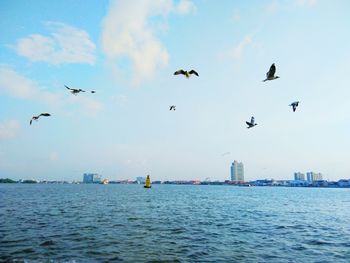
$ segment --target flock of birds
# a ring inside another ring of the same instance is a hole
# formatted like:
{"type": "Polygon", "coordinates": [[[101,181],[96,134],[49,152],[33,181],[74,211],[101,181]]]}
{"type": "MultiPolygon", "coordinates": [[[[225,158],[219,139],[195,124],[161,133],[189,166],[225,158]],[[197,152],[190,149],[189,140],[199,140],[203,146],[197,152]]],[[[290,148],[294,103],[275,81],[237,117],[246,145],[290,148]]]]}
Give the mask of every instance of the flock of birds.
{"type": "MultiPolygon", "coordinates": [[[[270,66],[269,70],[266,74],[266,79],[263,80],[263,82],[277,79],[280,77],[275,75],[276,71],[276,67],[274,63],[270,66]]],[[[183,75],[187,78],[188,78],[193,75],[197,76],[198,78],[199,74],[194,70],[186,71],[182,69],[175,71],[173,75],[183,75]]],[[[52,115],[48,113],[41,113],[41,114],[31,117],[33,118],[29,121],[31,126],[33,121],[38,121],[38,119],[42,116],[47,117],[52,115]]],[[[65,85],[66,89],[70,91],[75,97],[78,93],[87,91],[80,89],[69,88],[69,87],[65,85]]],[[[254,116],[252,116],[250,121],[246,121],[247,126],[248,124],[248,129],[253,127],[257,125],[254,116]]],[[[289,106],[291,106],[293,110],[293,112],[295,112],[300,102],[298,101],[294,101],[296,102],[292,102],[289,106]]],[[[176,109],[176,105],[172,105],[168,107],[170,111],[175,111],[176,109]]],[[[91,90],[90,93],[97,93],[93,90],[91,90]]]]}
{"type": "MultiPolygon", "coordinates": [[[[266,74],[266,79],[263,80],[263,82],[277,79],[280,77],[275,75],[276,71],[276,67],[274,63],[270,66],[270,67],[269,71],[266,74]]],[[[175,75],[179,75],[181,74],[188,78],[193,74],[197,76],[199,76],[199,74],[194,70],[186,71],[182,69],[180,69],[173,74],[175,75]]],[[[257,125],[254,116],[252,116],[250,121],[246,121],[247,126],[248,124],[248,129],[253,127],[257,125]]],[[[294,101],[296,102],[292,102],[289,106],[291,106],[293,110],[294,113],[299,104],[299,101],[294,101]]],[[[176,106],[175,105],[171,105],[169,110],[171,111],[171,110],[175,111],[176,110],[176,106]]]]}
{"type": "MultiPolygon", "coordinates": [[[[30,125],[32,125],[33,121],[38,121],[38,119],[42,116],[48,117],[52,115],[48,113],[42,113],[36,116],[33,116],[30,121],[30,125]]],[[[69,88],[68,86],[64,85],[68,91],[69,90],[73,95],[77,96],[76,95],[81,92],[86,92],[85,90],[79,89],[69,88]]],[[[91,93],[97,93],[93,90],[91,91],[89,92],[91,93]]]]}

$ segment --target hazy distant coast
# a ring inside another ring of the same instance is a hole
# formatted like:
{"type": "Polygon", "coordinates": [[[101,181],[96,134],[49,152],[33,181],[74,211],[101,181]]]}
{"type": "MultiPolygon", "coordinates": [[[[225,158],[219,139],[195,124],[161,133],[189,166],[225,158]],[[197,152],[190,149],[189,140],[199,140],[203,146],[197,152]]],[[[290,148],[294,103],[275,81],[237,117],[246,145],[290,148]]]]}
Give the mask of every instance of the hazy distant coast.
{"type": "MultiPolygon", "coordinates": [[[[312,187],[335,188],[350,188],[350,179],[343,179],[336,181],[321,180],[310,182],[303,180],[285,180],[263,179],[264,180],[247,181],[249,182],[239,181],[209,181],[191,180],[187,181],[183,180],[169,181],[153,181],[152,184],[163,184],[186,185],[218,185],[239,186],[243,187],[250,186],[258,186],[281,187],[312,187]]],[[[0,183],[29,184],[85,184],[80,181],[59,181],[37,180],[33,179],[27,180],[14,180],[7,178],[0,178],[0,183]]],[[[115,181],[109,181],[109,184],[141,184],[136,180],[117,180],[115,181]]]]}

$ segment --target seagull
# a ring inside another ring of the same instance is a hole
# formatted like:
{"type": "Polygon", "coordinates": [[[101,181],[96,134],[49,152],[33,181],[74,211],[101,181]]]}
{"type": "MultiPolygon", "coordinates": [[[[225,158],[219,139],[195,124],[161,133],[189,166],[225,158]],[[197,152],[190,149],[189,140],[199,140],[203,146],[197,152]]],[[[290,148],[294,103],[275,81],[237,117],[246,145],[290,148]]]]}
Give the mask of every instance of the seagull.
{"type": "Polygon", "coordinates": [[[268,72],[266,74],[266,79],[262,81],[264,82],[268,80],[273,80],[279,78],[279,76],[275,76],[276,68],[275,64],[273,63],[270,68],[268,72]]]}
{"type": "Polygon", "coordinates": [[[73,95],[77,95],[77,93],[84,92],[86,92],[84,90],[80,89],[74,89],[67,87],[69,86],[64,85],[69,91],[70,89],[70,91],[73,95]]]}
{"type": "Polygon", "coordinates": [[[296,101],[292,103],[288,106],[292,106],[293,110],[293,112],[295,112],[297,107],[299,106],[297,105],[301,102],[298,101],[296,101]]]}
{"type": "Polygon", "coordinates": [[[173,110],[175,111],[176,110],[176,106],[175,105],[172,105],[172,107],[171,105],[169,109],[170,111],[173,110]]]}
{"type": "Polygon", "coordinates": [[[40,116],[47,116],[45,117],[50,116],[52,115],[48,113],[42,113],[37,116],[33,116],[31,120],[30,121],[30,125],[32,125],[32,121],[34,120],[37,121],[38,120],[40,116]]]}
{"type": "Polygon", "coordinates": [[[257,125],[257,123],[255,123],[255,119],[252,115],[251,120],[250,122],[246,121],[246,124],[249,126],[247,127],[248,129],[253,127],[257,125]]]}
{"type": "Polygon", "coordinates": [[[194,70],[193,69],[189,71],[185,71],[182,69],[179,70],[174,73],[174,75],[178,75],[181,74],[186,76],[186,78],[188,78],[193,74],[197,76],[199,76],[199,74],[194,70]]]}

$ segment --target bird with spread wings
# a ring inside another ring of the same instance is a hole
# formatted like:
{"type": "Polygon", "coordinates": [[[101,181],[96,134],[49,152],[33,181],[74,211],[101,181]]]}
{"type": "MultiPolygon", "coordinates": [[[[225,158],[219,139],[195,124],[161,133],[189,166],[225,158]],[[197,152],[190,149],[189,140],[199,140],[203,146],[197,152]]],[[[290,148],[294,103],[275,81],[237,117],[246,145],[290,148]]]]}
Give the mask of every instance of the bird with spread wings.
{"type": "Polygon", "coordinates": [[[186,71],[182,69],[178,70],[173,74],[176,75],[183,75],[187,77],[185,78],[188,78],[193,74],[197,76],[199,76],[199,74],[194,70],[193,69],[189,71],[186,71]]]}
{"type": "Polygon", "coordinates": [[[42,113],[36,116],[33,116],[31,120],[30,121],[30,125],[32,125],[33,120],[37,121],[41,116],[43,116],[47,117],[52,115],[48,113],[42,113]]]}

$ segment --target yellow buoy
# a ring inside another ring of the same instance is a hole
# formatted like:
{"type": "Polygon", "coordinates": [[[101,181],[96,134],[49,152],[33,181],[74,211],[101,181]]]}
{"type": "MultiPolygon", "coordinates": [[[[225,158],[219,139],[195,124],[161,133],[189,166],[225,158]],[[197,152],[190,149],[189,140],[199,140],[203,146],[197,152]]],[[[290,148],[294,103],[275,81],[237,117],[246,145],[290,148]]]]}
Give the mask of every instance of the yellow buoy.
{"type": "Polygon", "coordinates": [[[151,184],[150,175],[147,175],[145,183],[144,188],[151,188],[151,184]]]}

